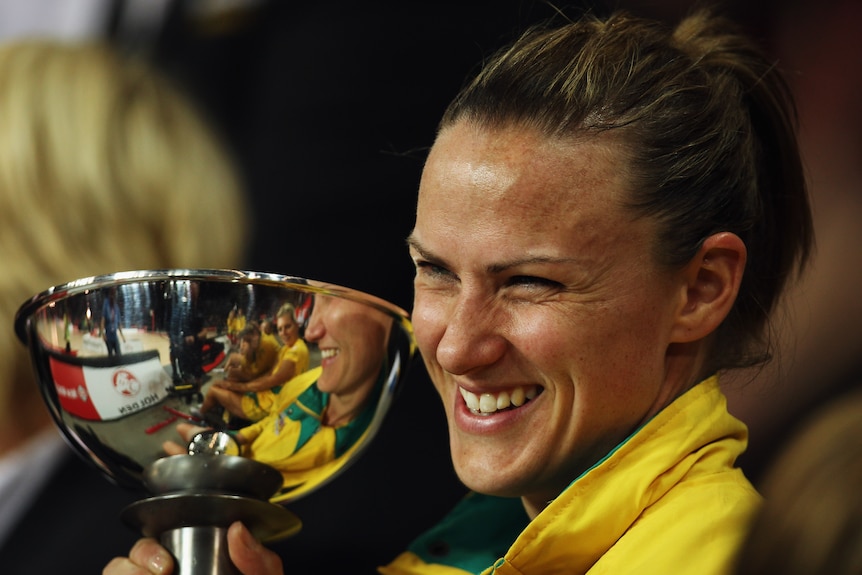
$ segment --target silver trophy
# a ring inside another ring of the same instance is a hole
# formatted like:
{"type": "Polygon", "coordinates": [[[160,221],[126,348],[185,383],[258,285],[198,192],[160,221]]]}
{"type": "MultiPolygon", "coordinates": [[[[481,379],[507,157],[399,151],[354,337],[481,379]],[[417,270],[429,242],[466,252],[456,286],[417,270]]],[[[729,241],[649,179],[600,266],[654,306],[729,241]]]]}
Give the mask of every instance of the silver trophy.
{"type": "Polygon", "coordinates": [[[349,466],[375,436],[416,349],[407,313],[392,304],[356,290],[290,276],[229,270],[146,270],[85,278],[48,289],[21,305],[14,324],[18,337],[28,346],[41,391],[58,427],[77,453],[98,467],[110,480],[122,486],[145,489],[150,495],[123,509],[119,516],[127,526],[160,540],[175,556],[180,575],[238,573],[228,558],[225,538],[228,526],[239,519],[264,543],[288,537],[301,530],[301,521],[285,504],[325,485],[349,466]]]}

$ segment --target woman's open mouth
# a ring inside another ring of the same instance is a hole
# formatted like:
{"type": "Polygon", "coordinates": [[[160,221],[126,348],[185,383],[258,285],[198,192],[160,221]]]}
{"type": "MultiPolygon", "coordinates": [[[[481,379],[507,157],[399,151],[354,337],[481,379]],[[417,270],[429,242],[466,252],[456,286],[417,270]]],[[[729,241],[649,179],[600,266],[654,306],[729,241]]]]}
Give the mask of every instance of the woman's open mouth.
{"type": "Polygon", "coordinates": [[[478,395],[459,386],[459,391],[471,413],[478,415],[489,415],[503,410],[514,409],[522,406],[540,394],[544,389],[534,384],[525,386],[518,386],[514,388],[493,393],[484,393],[478,395]]]}

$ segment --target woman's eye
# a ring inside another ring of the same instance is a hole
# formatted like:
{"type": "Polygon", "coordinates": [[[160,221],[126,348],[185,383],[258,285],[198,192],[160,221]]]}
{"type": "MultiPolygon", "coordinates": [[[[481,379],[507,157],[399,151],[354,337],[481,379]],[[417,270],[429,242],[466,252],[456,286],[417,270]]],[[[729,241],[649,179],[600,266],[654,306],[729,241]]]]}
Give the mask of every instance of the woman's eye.
{"type": "Polygon", "coordinates": [[[445,268],[427,261],[418,260],[414,262],[417,271],[417,275],[420,274],[427,277],[438,278],[443,278],[450,277],[453,275],[445,268]]]}
{"type": "Polygon", "coordinates": [[[514,276],[509,279],[509,285],[515,286],[541,288],[553,288],[562,286],[559,282],[540,277],[532,276],[514,276]]]}

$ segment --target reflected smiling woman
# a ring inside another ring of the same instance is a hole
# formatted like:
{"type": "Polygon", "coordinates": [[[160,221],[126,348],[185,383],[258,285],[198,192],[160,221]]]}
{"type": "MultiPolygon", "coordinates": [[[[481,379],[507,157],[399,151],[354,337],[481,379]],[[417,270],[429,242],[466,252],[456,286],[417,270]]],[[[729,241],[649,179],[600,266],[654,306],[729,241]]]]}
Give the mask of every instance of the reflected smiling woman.
{"type": "MultiPolygon", "coordinates": [[[[284,385],[275,397],[272,410],[266,417],[236,432],[235,438],[242,447],[241,454],[279,470],[284,478],[284,489],[296,487],[311,479],[328,475],[331,471],[329,464],[336,462],[360,444],[375,413],[376,402],[388,371],[387,351],[393,320],[381,311],[353,300],[317,294],[305,333],[305,341],[317,347],[320,355],[320,365],[293,378],[284,385]]],[[[205,429],[185,423],[178,426],[179,433],[188,440],[205,429]]],[[[164,449],[169,455],[187,453],[185,448],[173,442],[166,442],[164,449]]]]}

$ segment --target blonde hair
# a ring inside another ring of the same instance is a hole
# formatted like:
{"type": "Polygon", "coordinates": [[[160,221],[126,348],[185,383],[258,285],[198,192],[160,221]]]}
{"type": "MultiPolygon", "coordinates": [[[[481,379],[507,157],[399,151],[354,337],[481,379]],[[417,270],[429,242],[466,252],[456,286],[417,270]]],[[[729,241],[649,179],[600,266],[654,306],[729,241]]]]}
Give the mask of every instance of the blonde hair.
{"type": "MultiPolygon", "coordinates": [[[[202,115],[177,87],[143,62],[118,55],[106,45],[90,42],[78,44],[32,38],[0,47],[0,257],[4,265],[0,280],[0,362],[12,369],[26,369],[22,346],[13,338],[13,315],[26,298],[51,286],[77,278],[132,269],[235,267],[242,261],[247,243],[247,214],[237,175],[228,151],[202,115]]],[[[22,379],[22,371],[2,375],[22,379]]]]}
{"type": "Polygon", "coordinates": [[[292,320],[293,324],[298,325],[298,321],[296,315],[295,306],[288,302],[282,304],[279,308],[276,314],[276,318],[284,316],[288,316],[292,320]]]}

